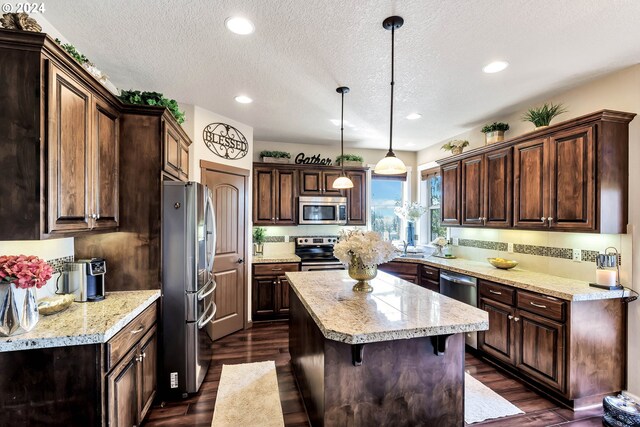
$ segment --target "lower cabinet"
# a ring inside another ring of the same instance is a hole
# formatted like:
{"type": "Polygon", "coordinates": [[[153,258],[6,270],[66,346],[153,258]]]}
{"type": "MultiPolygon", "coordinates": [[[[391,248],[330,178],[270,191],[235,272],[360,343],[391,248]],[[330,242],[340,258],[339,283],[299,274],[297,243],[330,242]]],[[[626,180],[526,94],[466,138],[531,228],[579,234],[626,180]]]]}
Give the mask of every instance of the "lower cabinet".
{"type": "Polygon", "coordinates": [[[272,263],[268,264],[253,264],[252,295],[252,320],[256,321],[275,320],[288,318],[289,312],[289,299],[290,285],[285,275],[286,272],[300,271],[299,263],[272,263]]]}
{"type": "Polygon", "coordinates": [[[440,269],[426,265],[420,265],[419,267],[421,275],[420,278],[420,286],[435,292],[439,292],[440,287],[439,282],[440,269]]]}
{"type": "Polygon", "coordinates": [[[386,263],[378,265],[378,270],[386,272],[402,279],[418,285],[420,284],[419,279],[418,269],[419,265],[415,263],[411,263],[394,261],[391,261],[386,263]]]}
{"type": "Polygon", "coordinates": [[[550,395],[573,408],[578,409],[600,403],[604,394],[617,393],[625,387],[626,353],[625,327],[626,323],[626,306],[621,298],[601,300],[568,301],[487,281],[480,279],[478,287],[480,298],[478,306],[489,314],[489,330],[478,333],[478,350],[510,371],[539,386],[550,395]]]}
{"type": "Polygon", "coordinates": [[[155,397],[157,386],[157,365],[158,343],[156,320],[157,314],[155,305],[146,310],[117,334],[106,344],[107,360],[107,367],[113,366],[106,374],[106,390],[107,424],[112,427],[127,427],[141,425],[155,397]]]}

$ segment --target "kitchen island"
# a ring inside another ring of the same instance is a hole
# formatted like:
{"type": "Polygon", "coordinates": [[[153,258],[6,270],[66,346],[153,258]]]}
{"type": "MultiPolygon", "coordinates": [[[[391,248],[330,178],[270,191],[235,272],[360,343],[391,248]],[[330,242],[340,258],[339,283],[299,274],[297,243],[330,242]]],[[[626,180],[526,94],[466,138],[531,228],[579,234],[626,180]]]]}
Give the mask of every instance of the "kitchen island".
{"type": "Polygon", "coordinates": [[[464,332],[488,330],[488,317],[486,312],[438,294],[382,272],[370,283],[374,289],[370,294],[353,293],[352,288],[355,283],[345,271],[287,272],[291,284],[290,319],[290,351],[294,373],[311,422],[313,426],[417,426],[421,425],[464,426],[464,332]]]}

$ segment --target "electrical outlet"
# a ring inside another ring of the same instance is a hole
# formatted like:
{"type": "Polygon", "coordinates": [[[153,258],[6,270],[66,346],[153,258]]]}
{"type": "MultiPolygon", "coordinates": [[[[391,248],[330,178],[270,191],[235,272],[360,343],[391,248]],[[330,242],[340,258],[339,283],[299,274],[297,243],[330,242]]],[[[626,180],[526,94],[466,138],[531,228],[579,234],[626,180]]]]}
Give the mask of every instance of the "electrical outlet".
{"type": "Polygon", "coordinates": [[[458,237],[454,237],[453,236],[452,241],[453,246],[457,246],[459,245],[459,241],[458,237]]]}
{"type": "Polygon", "coordinates": [[[579,249],[573,249],[573,261],[579,262],[582,261],[581,256],[581,250],[579,249]]]}
{"type": "Polygon", "coordinates": [[[508,243],[508,245],[507,252],[509,253],[513,253],[514,251],[514,247],[513,243],[508,243]]]}

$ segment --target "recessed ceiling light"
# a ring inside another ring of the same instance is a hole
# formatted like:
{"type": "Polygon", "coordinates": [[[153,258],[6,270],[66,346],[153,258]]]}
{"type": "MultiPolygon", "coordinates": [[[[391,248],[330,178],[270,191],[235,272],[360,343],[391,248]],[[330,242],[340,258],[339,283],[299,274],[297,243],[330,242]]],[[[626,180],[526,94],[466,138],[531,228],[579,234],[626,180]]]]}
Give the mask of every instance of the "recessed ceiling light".
{"type": "Polygon", "coordinates": [[[239,95],[234,98],[238,103],[247,104],[252,103],[253,101],[253,99],[247,96],[243,95],[239,95]]]}
{"type": "Polygon", "coordinates": [[[495,61],[488,64],[484,67],[483,66],[483,71],[486,73],[496,73],[502,71],[508,67],[508,62],[502,61],[495,61]]]}
{"type": "Polygon", "coordinates": [[[414,120],[418,119],[422,117],[422,115],[418,113],[412,113],[405,117],[407,118],[405,119],[414,120]]]}
{"type": "Polygon", "coordinates": [[[232,32],[236,34],[242,35],[246,35],[250,34],[254,32],[255,28],[252,22],[246,18],[240,17],[230,17],[225,20],[225,26],[232,32]]]}

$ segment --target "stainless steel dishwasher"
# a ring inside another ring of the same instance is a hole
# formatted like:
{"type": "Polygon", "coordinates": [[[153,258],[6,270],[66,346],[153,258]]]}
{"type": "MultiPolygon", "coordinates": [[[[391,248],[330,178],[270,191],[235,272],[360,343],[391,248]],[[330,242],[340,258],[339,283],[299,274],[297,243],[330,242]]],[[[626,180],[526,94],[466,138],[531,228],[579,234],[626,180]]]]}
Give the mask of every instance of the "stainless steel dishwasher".
{"type": "MultiPolygon", "coordinates": [[[[477,279],[472,277],[444,270],[440,271],[440,293],[444,295],[475,307],[477,307],[477,279]]],[[[465,338],[466,344],[477,350],[477,332],[467,332],[465,338]]]]}

